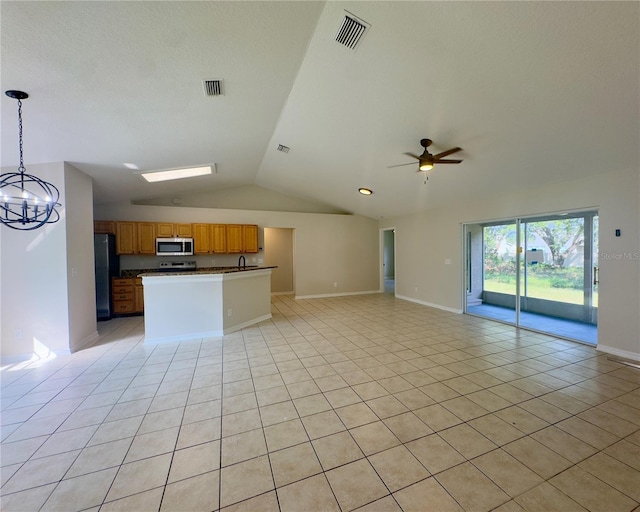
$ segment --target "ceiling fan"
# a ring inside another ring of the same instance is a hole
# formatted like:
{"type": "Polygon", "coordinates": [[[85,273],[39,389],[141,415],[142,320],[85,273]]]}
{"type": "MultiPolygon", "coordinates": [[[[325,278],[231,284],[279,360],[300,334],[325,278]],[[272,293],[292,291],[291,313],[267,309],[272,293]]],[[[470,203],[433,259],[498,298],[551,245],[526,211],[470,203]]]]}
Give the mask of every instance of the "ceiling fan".
{"type": "MultiPolygon", "coordinates": [[[[418,172],[432,170],[435,164],[457,164],[462,162],[462,160],[454,159],[450,159],[446,160],[442,158],[463,150],[459,147],[452,148],[443,152],[433,155],[428,151],[428,147],[433,143],[430,139],[424,138],[426,139],[421,139],[420,144],[424,149],[423,153],[419,156],[413,153],[403,153],[414,158],[419,161],[418,172]]],[[[400,166],[411,165],[411,163],[403,164],[389,166],[388,168],[398,167],[400,166]]]]}

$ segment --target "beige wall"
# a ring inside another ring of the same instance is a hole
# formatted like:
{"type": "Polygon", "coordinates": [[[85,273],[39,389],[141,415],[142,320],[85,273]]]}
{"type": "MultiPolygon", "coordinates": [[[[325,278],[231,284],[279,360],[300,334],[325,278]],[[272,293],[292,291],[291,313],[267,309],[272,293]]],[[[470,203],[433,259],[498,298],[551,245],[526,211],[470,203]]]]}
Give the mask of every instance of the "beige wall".
{"type": "Polygon", "coordinates": [[[259,224],[261,245],[263,241],[263,229],[267,227],[294,228],[295,259],[294,264],[296,297],[312,297],[380,291],[379,266],[378,222],[374,219],[353,215],[344,215],[259,211],[132,205],[124,203],[94,206],[95,218],[99,220],[120,220],[259,224]]]}
{"type": "Polygon", "coordinates": [[[621,356],[640,359],[640,262],[637,256],[640,252],[640,183],[638,170],[602,173],[595,177],[537,188],[454,207],[433,210],[413,215],[387,219],[380,222],[380,227],[394,226],[396,230],[396,295],[416,301],[455,311],[461,311],[463,294],[462,223],[572,210],[595,209],[599,211],[600,221],[599,349],[621,356]],[[622,237],[614,237],[615,229],[621,229],[622,237]]]}
{"type": "Polygon", "coordinates": [[[294,261],[293,230],[289,228],[264,228],[264,264],[267,266],[275,266],[271,274],[271,289],[272,293],[280,293],[293,292],[294,288],[294,282],[293,267],[294,261]]]}

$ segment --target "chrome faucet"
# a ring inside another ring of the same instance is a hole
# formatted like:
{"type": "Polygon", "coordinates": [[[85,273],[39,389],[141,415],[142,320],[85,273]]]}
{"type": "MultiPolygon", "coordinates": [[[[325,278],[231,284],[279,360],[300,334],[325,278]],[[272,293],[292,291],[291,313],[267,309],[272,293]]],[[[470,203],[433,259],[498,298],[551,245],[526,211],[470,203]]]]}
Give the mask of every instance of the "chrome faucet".
{"type": "Polygon", "coordinates": [[[241,268],[246,269],[246,260],[244,255],[242,255],[239,257],[238,264],[238,268],[241,268]]]}

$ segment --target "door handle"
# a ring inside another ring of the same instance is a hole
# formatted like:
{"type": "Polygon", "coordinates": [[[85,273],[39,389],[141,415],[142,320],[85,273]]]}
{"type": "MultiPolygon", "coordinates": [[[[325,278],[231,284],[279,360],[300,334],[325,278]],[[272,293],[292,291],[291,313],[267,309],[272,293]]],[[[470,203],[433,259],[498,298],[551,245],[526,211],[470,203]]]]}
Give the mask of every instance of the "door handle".
{"type": "Polygon", "coordinates": [[[599,283],[599,268],[595,266],[593,268],[593,284],[596,285],[599,283]]]}

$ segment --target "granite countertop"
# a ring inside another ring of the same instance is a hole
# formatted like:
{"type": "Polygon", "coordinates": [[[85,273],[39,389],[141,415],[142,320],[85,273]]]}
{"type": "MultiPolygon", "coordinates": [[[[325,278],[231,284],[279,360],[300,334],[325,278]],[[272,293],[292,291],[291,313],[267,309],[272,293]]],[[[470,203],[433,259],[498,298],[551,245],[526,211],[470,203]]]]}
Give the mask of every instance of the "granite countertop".
{"type": "Polygon", "coordinates": [[[277,268],[277,266],[247,266],[245,267],[231,266],[225,267],[202,267],[195,270],[187,271],[167,271],[160,269],[133,269],[121,271],[121,277],[126,278],[146,276],[170,276],[175,275],[179,276],[205,274],[216,274],[242,272],[269,269],[277,268]]]}

